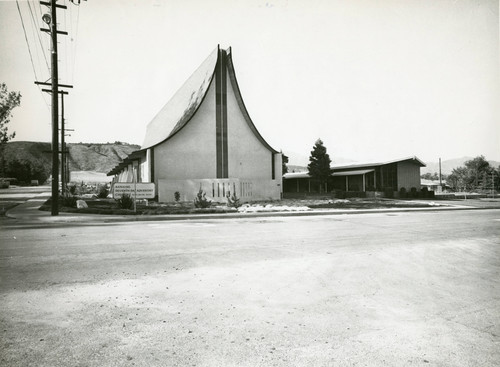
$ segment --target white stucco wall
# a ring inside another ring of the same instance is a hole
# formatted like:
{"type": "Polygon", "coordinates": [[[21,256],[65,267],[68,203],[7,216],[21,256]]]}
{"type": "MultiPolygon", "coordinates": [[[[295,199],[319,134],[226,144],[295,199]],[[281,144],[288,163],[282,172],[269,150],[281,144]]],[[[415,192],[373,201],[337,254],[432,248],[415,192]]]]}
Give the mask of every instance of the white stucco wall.
{"type": "Polygon", "coordinates": [[[215,116],[215,82],[213,82],[208,91],[205,99],[193,117],[184,128],[166,142],[160,144],[154,148],[154,172],[155,184],[160,179],[181,179],[204,178],[214,177],[216,172],[215,116]]]}
{"type": "Polygon", "coordinates": [[[239,108],[230,80],[228,72],[227,79],[227,92],[228,144],[228,169],[229,177],[249,178],[258,179],[271,179],[272,175],[272,153],[262,144],[251,130],[239,108]]]}
{"type": "Polygon", "coordinates": [[[179,192],[181,201],[193,201],[200,188],[205,192],[207,198],[213,202],[226,203],[226,196],[229,191],[232,195],[236,191],[236,195],[242,203],[247,202],[263,200],[276,200],[280,199],[281,192],[275,181],[266,179],[262,180],[256,180],[228,178],[229,179],[201,179],[179,180],[170,180],[160,179],[158,187],[158,198],[160,202],[173,202],[175,197],[175,192],[179,192]]]}

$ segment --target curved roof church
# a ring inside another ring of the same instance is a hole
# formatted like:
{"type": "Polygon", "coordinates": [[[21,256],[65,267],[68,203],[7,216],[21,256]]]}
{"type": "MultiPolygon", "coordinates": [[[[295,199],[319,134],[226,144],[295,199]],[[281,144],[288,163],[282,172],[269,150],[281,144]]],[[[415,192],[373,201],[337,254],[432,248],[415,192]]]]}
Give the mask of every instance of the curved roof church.
{"type": "Polygon", "coordinates": [[[147,126],[145,137],[140,150],[133,153],[107,174],[116,176],[112,182],[131,182],[135,179],[139,182],[154,182],[159,201],[173,201],[175,191],[179,192],[183,200],[191,200],[200,188],[217,201],[232,192],[246,201],[269,199],[279,199],[281,195],[281,154],[270,146],[257,130],[245,106],[236,78],[231,48],[225,50],[217,47],[157,114],[147,126]]]}

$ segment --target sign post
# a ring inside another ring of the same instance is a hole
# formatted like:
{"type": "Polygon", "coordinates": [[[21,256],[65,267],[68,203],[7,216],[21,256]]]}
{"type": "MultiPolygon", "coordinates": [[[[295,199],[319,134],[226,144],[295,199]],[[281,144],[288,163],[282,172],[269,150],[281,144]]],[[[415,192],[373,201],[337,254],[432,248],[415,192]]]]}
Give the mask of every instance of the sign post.
{"type": "Polygon", "coordinates": [[[134,211],[136,214],[137,204],[136,206],[137,194],[137,181],[136,174],[137,170],[134,166],[133,171],[134,189],[134,211]]]}

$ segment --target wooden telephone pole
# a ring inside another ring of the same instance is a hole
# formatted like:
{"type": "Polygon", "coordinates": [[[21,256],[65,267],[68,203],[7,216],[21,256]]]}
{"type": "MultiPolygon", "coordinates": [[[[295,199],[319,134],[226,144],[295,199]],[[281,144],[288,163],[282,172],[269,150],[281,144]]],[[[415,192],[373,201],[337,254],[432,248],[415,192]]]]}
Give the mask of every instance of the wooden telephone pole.
{"type": "Polygon", "coordinates": [[[44,5],[50,8],[50,15],[45,13],[42,17],[43,21],[51,27],[49,29],[41,27],[41,30],[50,34],[51,38],[51,83],[35,81],[35,84],[48,85],[52,88],[43,90],[52,93],[51,99],[52,129],[52,194],[51,215],[56,216],[59,214],[59,122],[59,106],[58,102],[59,94],[67,94],[67,92],[59,92],[59,87],[71,88],[73,86],[58,84],[58,64],[57,35],[62,34],[67,35],[67,32],[57,30],[57,8],[68,9],[65,5],[56,4],[56,0],[51,0],[51,2],[40,1],[40,4],[44,5]]]}

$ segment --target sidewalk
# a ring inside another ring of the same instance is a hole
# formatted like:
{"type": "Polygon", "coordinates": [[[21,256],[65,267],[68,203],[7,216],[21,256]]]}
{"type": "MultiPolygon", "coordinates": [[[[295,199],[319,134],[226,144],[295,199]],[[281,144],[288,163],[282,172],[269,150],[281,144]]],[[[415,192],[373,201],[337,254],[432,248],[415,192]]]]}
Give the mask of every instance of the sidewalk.
{"type": "Polygon", "coordinates": [[[500,209],[500,199],[488,205],[477,205],[483,203],[473,202],[473,200],[466,201],[440,202],[440,206],[431,206],[423,208],[394,208],[372,209],[315,209],[299,211],[274,211],[208,214],[188,214],[166,215],[110,215],[88,214],[70,213],[60,212],[58,216],[52,216],[49,211],[43,211],[39,210],[40,206],[50,197],[50,193],[45,192],[39,194],[34,198],[7,211],[6,216],[27,223],[92,223],[96,224],[122,222],[147,221],[188,220],[213,219],[248,218],[259,217],[300,216],[335,215],[382,213],[436,211],[462,210],[483,209],[500,209]]]}

